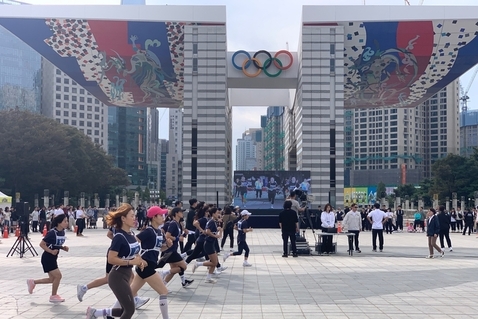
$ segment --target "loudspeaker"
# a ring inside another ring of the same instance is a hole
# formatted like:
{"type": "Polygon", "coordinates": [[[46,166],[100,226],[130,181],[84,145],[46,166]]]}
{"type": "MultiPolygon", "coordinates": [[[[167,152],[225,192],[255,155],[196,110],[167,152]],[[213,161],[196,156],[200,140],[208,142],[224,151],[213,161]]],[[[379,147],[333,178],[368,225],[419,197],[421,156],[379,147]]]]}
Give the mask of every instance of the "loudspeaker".
{"type": "Polygon", "coordinates": [[[23,235],[27,235],[29,232],[29,213],[30,207],[28,202],[21,202],[15,204],[15,212],[18,219],[19,227],[20,225],[20,230],[23,235]]]}

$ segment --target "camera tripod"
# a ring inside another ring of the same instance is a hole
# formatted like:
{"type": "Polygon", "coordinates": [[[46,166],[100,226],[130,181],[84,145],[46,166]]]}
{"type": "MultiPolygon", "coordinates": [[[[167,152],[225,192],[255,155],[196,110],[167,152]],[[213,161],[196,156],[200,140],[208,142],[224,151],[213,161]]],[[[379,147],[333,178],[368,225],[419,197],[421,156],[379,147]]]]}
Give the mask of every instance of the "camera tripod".
{"type": "Polygon", "coordinates": [[[23,255],[28,251],[32,252],[32,256],[38,256],[38,254],[31,243],[27,236],[25,234],[21,233],[17,238],[15,242],[8,253],[6,257],[12,256],[16,253],[20,254],[20,258],[23,258],[23,255]]]}

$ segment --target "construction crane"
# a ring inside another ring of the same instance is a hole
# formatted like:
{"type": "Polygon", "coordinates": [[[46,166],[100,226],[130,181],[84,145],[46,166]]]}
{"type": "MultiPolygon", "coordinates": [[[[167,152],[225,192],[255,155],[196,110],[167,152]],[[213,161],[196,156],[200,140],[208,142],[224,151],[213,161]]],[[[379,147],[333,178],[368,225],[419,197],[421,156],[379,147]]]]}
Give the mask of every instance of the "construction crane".
{"type": "Polygon", "coordinates": [[[467,105],[467,101],[470,99],[468,95],[468,93],[478,72],[478,67],[475,67],[475,70],[473,71],[471,79],[467,87],[466,86],[466,90],[464,90],[460,82],[460,89],[461,95],[460,100],[462,103],[462,112],[465,113],[466,113],[468,109],[467,105]]]}

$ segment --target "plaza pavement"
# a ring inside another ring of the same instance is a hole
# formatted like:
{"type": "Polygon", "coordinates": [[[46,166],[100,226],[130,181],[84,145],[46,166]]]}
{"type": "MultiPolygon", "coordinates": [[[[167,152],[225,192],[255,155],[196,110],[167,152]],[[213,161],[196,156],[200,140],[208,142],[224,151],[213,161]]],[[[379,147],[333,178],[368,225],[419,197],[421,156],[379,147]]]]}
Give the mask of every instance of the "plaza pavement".
{"type": "MultiPolygon", "coordinates": [[[[194,275],[189,268],[185,274],[195,281],[189,289],[183,289],[177,276],[169,283],[169,310],[171,319],[224,318],[232,319],[285,318],[470,318],[476,318],[478,311],[478,302],[476,292],[478,288],[478,239],[473,235],[451,234],[454,252],[446,252],[445,258],[429,260],[423,258],[428,254],[425,234],[396,233],[385,236],[384,253],[372,253],[371,248],[371,232],[361,232],[361,254],[346,255],[346,236],[339,237],[339,251],[337,255],[281,258],[281,239],[279,230],[258,229],[247,235],[251,250],[250,261],[254,267],[242,268],[242,257],[230,257],[224,264],[230,268],[220,275],[216,284],[205,284],[206,267],[200,267],[194,275]]],[[[32,296],[27,293],[26,278],[43,278],[40,257],[32,257],[29,252],[22,260],[17,256],[5,258],[16,238],[2,239],[0,246],[0,319],[59,318],[63,319],[84,318],[87,305],[98,308],[109,307],[114,301],[114,296],[106,285],[87,292],[81,304],[76,298],[76,284],[85,283],[104,274],[106,249],[109,243],[104,229],[91,230],[86,229],[82,239],[68,232],[66,245],[70,247],[70,253],[60,252],[59,264],[63,277],[58,293],[67,300],[63,304],[53,305],[47,301],[51,291],[51,285],[38,285],[32,296]]],[[[141,296],[153,299],[145,306],[136,312],[133,318],[150,319],[161,318],[157,294],[146,285],[140,292],[141,296]]],[[[35,232],[30,239],[40,255],[42,250],[37,246],[42,236],[35,232]]],[[[310,243],[315,242],[310,229],[307,234],[310,243]]]]}

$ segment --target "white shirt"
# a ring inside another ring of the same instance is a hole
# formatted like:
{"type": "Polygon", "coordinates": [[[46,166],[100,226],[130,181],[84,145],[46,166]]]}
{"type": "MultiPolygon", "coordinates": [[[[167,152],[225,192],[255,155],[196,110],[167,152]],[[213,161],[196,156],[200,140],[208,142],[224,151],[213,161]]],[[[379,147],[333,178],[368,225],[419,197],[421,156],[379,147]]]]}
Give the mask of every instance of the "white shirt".
{"type": "Polygon", "coordinates": [[[64,213],[63,209],[60,208],[55,210],[54,209],[53,213],[55,217],[60,215],[63,214],[64,214],[64,213]]]}
{"type": "Polygon", "coordinates": [[[350,210],[345,216],[343,220],[343,224],[345,229],[349,230],[353,230],[356,231],[361,229],[361,214],[356,211],[350,210]]]}
{"type": "Polygon", "coordinates": [[[80,219],[85,217],[84,212],[82,210],[78,209],[76,212],[76,219],[80,219]]]}
{"type": "Polygon", "coordinates": [[[379,209],[374,209],[374,210],[370,212],[367,216],[371,219],[373,223],[372,225],[372,229],[382,229],[383,231],[383,221],[387,216],[387,214],[379,209]]]}
{"type": "Polygon", "coordinates": [[[328,213],[325,211],[324,210],[321,214],[321,226],[324,228],[330,228],[335,227],[335,215],[333,211],[331,211],[328,213]]]}
{"type": "Polygon", "coordinates": [[[39,219],[39,212],[35,210],[31,213],[32,219],[32,221],[38,221],[39,219]]]}

